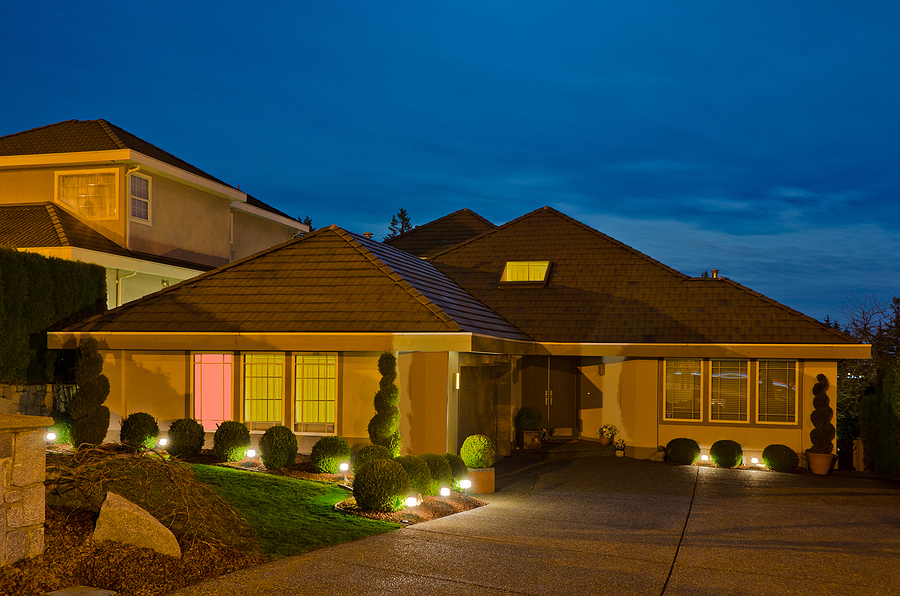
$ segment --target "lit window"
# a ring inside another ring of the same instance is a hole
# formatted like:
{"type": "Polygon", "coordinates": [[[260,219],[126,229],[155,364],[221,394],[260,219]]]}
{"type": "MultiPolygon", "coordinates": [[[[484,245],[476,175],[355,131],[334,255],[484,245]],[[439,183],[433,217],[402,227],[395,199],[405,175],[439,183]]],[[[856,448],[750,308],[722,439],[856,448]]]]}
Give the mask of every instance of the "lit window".
{"type": "Polygon", "coordinates": [[[758,387],[758,422],[796,424],[797,401],[796,380],[796,361],[760,361],[758,365],[759,372],[758,387]]]}
{"type": "Polygon", "coordinates": [[[232,354],[194,354],[194,418],[200,422],[206,431],[215,431],[218,424],[231,419],[232,399],[232,354]]]}
{"type": "Polygon", "coordinates": [[[245,354],[244,359],[244,419],[250,430],[264,430],[272,426],[283,423],[283,354],[245,354]]]}
{"type": "Polygon", "coordinates": [[[701,361],[693,359],[678,359],[665,361],[665,420],[701,420],[701,361]]]}
{"type": "Polygon", "coordinates": [[[145,177],[132,174],[130,177],[130,214],[132,219],[150,223],[150,179],[145,177]]]}
{"type": "Polygon", "coordinates": [[[323,434],[333,434],[335,430],[336,394],[336,356],[331,354],[298,354],[295,358],[295,431],[323,434]]]}
{"type": "Polygon", "coordinates": [[[710,421],[732,421],[747,422],[748,383],[748,361],[712,360],[711,364],[710,409],[710,421]]]}
{"type": "Polygon", "coordinates": [[[550,261],[510,261],[506,263],[501,279],[501,283],[538,283],[542,284],[546,283],[550,269],[550,261]]]}
{"type": "Polygon", "coordinates": [[[118,215],[117,171],[73,172],[57,173],[56,178],[57,201],[67,206],[88,219],[94,220],[115,219],[118,215]]]}

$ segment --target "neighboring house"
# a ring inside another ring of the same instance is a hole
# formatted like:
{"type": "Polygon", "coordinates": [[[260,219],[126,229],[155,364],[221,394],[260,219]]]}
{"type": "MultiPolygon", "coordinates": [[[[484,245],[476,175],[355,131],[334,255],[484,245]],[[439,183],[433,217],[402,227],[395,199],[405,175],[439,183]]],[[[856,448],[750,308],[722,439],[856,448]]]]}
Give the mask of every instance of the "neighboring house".
{"type": "MultiPolygon", "coordinates": [[[[466,436],[479,431],[494,437],[500,454],[509,454],[514,440],[513,417],[522,405],[534,405],[544,412],[544,425],[554,436],[596,438],[600,424],[617,424],[631,454],[644,458],[674,437],[693,437],[705,448],[722,438],[737,440],[753,455],[772,443],[783,443],[799,451],[808,448],[812,389],[817,374],[824,374],[834,383],[838,358],[869,358],[870,347],[723,277],[692,279],[559,212],[546,207],[433,254],[426,260],[332,225],[49,335],[50,347],[72,347],[87,334],[101,341],[113,390],[107,404],[119,415],[144,410],[165,421],[192,415],[211,430],[224,419],[243,420],[255,434],[274,424],[286,424],[300,435],[305,450],[321,435],[338,434],[352,443],[365,442],[378,384],[377,358],[384,349],[398,353],[403,453],[456,451],[466,436]]],[[[427,251],[441,241],[426,224],[403,236],[419,235],[418,246],[427,251]]]]}
{"type": "Polygon", "coordinates": [[[420,257],[427,258],[447,248],[491,230],[496,229],[497,226],[469,209],[462,209],[384,241],[389,246],[420,257]]]}
{"type": "Polygon", "coordinates": [[[0,245],[57,257],[98,263],[107,269],[109,307],[113,307],[290,239],[295,233],[308,231],[307,226],[186,162],[104,120],[79,121],[72,120],[0,137],[0,245]]]}

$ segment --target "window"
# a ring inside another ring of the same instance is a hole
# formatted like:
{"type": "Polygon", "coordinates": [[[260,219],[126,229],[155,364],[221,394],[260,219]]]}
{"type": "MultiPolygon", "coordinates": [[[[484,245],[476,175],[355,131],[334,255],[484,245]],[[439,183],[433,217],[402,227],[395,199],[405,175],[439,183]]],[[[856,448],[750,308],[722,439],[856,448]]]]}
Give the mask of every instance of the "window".
{"type": "Polygon", "coordinates": [[[547,281],[551,267],[549,261],[508,261],[505,266],[501,279],[501,285],[512,284],[525,287],[529,287],[534,286],[539,287],[545,285],[547,281]]]}
{"type": "Polygon", "coordinates": [[[711,360],[710,412],[710,421],[730,421],[747,422],[748,385],[748,361],[716,360],[711,360]]]}
{"type": "Polygon", "coordinates": [[[56,176],[56,190],[57,202],[66,205],[86,218],[94,220],[115,219],[118,215],[117,170],[109,171],[71,172],[58,172],[56,176]]]}
{"type": "Polygon", "coordinates": [[[200,422],[206,431],[215,431],[218,424],[231,419],[232,399],[232,354],[194,354],[194,418],[200,422]]]}
{"type": "Polygon", "coordinates": [[[150,179],[146,177],[134,174],[130,174],[130,215],[132,219],[142,222],[150,223],[150,179]]]}
{"type": "Polygon", "coordinates": [[[283,420],[283,354],[245,354],[244,359],[244,419],[250,430],[264,430],[274,425],[281,424],[283,420]]]}
{"type": "Polygon", "coordinates": [[[336,391],[336,356],[331,354],[297,354],[295,358],[295,432],[330,434],[335,433],[336,391]]]}
{"type": "Polygon", "coordinates": [[[681,359],[678,360],[666,360],[665,365],[665,384],[664,388],[665,420],[701,420],[701,360],[681,359]]]}
{"type": "Polygon", "coordinates": [[[795,361],[759,361],[758,366],[758,401],[757,422],[797,424],[797,392],[796,388],[797,366],[795,361]]]}

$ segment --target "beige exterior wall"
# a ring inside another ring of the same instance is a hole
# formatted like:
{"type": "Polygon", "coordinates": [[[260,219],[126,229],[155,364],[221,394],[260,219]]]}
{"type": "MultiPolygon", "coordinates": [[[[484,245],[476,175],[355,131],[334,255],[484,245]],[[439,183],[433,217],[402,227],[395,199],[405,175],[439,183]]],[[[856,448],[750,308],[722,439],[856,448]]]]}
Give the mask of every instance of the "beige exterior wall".
{"type": "Polygon", "coordinates": [[[427,452],[442,454],[448,451],[448,390],[455,374],[448,369],[449,361],[447,352],[429,353],[400,353],[398,359],[398,386],[400,390],[400,429],[403,439],[401,454],[420,455],[427,452]]]}
{"type": "Polygon", "coordinates": [[[339,357],[338,422],[337,433],[345,439],[352,447],[356,444],[369,444],[368,423],[375,414],[374,397],[379,388],[381,377],[377,366],[380,352],[358,353],[344,353],[339,357]]]}
{"type": "Polygon", "coordinates": [[[233,255],[233,261],[290,240],[294,233],[285,226],[238,211],[232,211],[233,217],[233,233],[234,241],[230,248],[233,255]]]}

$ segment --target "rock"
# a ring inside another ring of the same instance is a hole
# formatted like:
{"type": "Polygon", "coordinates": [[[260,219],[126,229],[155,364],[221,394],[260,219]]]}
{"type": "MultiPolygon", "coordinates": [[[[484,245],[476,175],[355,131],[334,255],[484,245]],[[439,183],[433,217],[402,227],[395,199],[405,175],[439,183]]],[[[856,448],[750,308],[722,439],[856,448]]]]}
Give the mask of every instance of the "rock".
{"type": "Polygon", "coordinates": [[[650,456],[650,461],[655,461],[662,462],[666,461],[666,455],[664,446],[658,446],[657,451],[650,456]]]}
{"type": "Polygon", "coordinates": [[[114,493],[108,492],[100,511],[93,535],[94,541],[110,540],[152,549],[163,554],[180,558],[181,550],[173,533],[141,507],[114,493]]]}

